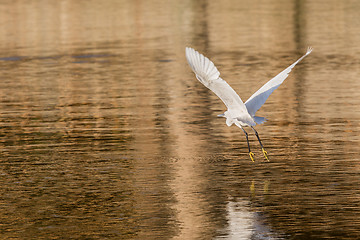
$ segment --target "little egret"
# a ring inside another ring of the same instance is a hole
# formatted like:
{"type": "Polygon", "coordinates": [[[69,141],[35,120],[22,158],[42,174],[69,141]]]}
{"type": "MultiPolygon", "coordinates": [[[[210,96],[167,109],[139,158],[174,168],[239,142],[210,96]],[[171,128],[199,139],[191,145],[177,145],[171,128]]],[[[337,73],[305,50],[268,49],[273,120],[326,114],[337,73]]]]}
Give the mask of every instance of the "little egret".
{"type": "Polygon", "coordinates": [[[227,126],[235,125],[242,129],[246,137],[250,158],[254,163],[254,155],[251,151],[247,133],[243,127],[250,127],[253,129],[262,149],[262,151],[267,161],[269,161],[268,155],[264,148],[259,136],[254,127],[257,124],[262,124],[267,120],[263,117],[255,116],[255,114],[265,102],[272,92],[280,86],[287,77],[296,64],[300,62],[301,60],[312,52],[312,48],[310,46],[304,55],[291,65],[269,81],[257,91],[244,103],[239,96],[227,82],[220,78],[220,73],[215,66],[213,62],[192,48],[186,47],[186,57],[189,64],[195,74],[197,79],[206,87],[212,91],[223,101],[227,108],[227,111],[217,116],[221,117],[225,117],[227,126]]]}

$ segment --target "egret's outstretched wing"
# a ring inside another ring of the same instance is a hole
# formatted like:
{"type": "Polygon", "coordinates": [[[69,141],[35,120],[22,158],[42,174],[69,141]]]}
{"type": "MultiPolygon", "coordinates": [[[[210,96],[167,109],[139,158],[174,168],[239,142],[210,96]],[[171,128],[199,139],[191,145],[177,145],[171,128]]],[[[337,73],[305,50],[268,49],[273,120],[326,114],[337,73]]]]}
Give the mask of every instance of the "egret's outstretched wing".
{"type": "Polygon", "coordinates": [[[278,88],[287,77],[296,64],[300,62],[306,56],[311,53],[312,49],[310,46],[307,50],[306,54],[304,55],[291,65],[276,76],[269,81],[264,85],[249,98],[245,103],[246,106],[248,111],[251,116],[254,116],[258,109],[262,106],[273,91],[278,88]]]}
{"type": "Polygon", "coordinates": [[[229,110],[231,110],[235,113],[247,113],[247,110],[243,102],[236,92],[232,89],[228,83],[219,77],[220,73],[212,62],[206,57],[201,54],[195,50],[187,47],[185,53],[186,51],[186,57],[189,64],[195,74],[197,79],[205,86],[212,91],[222,100],[229,110]]]}

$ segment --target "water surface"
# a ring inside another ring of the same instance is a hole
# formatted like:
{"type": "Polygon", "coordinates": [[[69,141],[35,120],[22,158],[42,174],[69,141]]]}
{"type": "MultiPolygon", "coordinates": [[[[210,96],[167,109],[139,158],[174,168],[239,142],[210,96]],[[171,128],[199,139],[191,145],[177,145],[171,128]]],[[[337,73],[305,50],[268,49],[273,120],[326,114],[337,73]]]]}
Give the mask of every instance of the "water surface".
{"type": "Polygon", "coordinates": [[[360,36],[360,3],[356,1],[291,1],[283,0],[261,1],[123,1],[5,1],[0,6],[0,78],[0,234],[3,239],[360,239],[360,191],[359,187],[360,115],[358,108],[360,104],[360,36]],[[296,67],[284,84],[275,91],[257,114],[269,120],[256,128],[270,156],[270,162],[266,162],[254,134],[248,129],[256,163],[249,160],[245,137],[239,128],[226,126],[224,119],[215,117],[226,109],[220,100],[197,81],[186,62],[184,52],[186,46],[194,47],[214,61],[222,76],[245,100],[268,80],[284,69],[303,54],[310,44],[315,51],[296,67]]]}

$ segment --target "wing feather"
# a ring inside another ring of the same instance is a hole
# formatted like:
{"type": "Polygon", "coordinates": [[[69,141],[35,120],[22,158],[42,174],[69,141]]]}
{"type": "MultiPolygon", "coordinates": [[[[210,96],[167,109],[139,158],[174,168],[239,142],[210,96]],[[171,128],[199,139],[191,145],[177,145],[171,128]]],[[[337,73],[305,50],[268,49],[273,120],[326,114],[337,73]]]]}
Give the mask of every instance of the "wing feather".
{"type": "Polygon", "coordinates": [[[297,63],[298,63],[304,58],[312,52],[312,48],[310,46],[307,50],[306,54],[304,55],[291,65],[276,76],[269,81],[264,85],[249,98],[245,103],[247,109],[251,116],[255,116],[255,114],[265,102],[272,92],[279,87],[288,76],[297,63]]]}
{"type": "Polygon", "coordinates": [[[220,78],[220,73],[212,62],[206,57],[201,54],[195,50],[187,47],[186,50],[186,57],[188,62],[190,66],[194,72],[198,80],[205,86],[216,94],[224,103],[229,110],[236,114],[248,114],[245,105],[239,96],[231,87],[227,82],[220,78]]]}

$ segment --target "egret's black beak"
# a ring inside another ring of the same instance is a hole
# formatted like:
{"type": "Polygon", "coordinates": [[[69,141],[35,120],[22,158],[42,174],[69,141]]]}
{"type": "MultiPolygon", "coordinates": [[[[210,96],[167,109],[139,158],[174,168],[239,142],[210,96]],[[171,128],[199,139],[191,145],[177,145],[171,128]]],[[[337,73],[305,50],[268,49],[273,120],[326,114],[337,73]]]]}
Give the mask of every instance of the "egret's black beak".
{"type": "Polygon", "coordinates": [[[219,114],[221,115],[216,115],[219,117],[225,117],[225,114],[219,114]]]}

